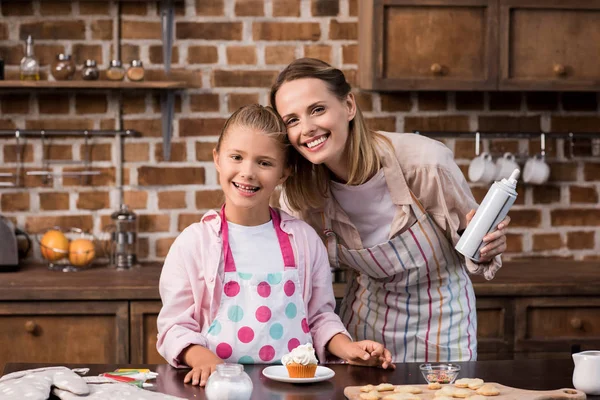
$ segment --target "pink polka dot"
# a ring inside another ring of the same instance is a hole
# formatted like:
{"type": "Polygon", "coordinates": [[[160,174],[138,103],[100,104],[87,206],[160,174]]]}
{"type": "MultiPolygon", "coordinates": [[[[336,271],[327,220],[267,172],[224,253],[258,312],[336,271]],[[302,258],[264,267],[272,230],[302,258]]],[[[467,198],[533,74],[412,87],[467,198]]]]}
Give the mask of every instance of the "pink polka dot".
{"type": "Polygon", "coordinates": [[[302,328],[305,333],[308,333],[310,329],[306,318],[303,318],[301,322],[302,328]]]}
{"type": "Polygon", "coordinates": [[[290,351],[290,352],[294,349],[300,345],[300,341],[296,338],[292,338],[288,343],[288,351],[290,351]]]}
{"type": "Polygon", "coordinates": [[[225,359],[229,358],[232,354],[232,348],[229,344],[225,343],[220,343],[216,348],[216,353],[218,357],[225,360],[225,359]]]}
{"type": "Polygon", "coordinates": [[[245,327],[240,328],[238,332],[238,339],[243,343],[248,343],[252,341],[254,337],[254,331],[249,327],[245,326],[245,327]]]}
{"type": "Polygon", "coordinates": [[[270,361],[274,358],[275,354],[275,351],[273,347],[269,345],[267,345],[262,347],[259,351],[259,356],[261,360],[266,362],[270,361]]]}
{"type": "Polygon", "coordinates": [[[255,314],[258,321],[264,323],[270,320],[272,314],[270,309],[266,306],[262,306],[257,309],[255,314]]]}
{"type": "Polygon", "coordinates": [[[295,285],[293,281],[289,280],[284,284],[284,291],[285,293],[288,297],[293,295],[295,291],[295,285]]]}
{"type": "Polygon", "coordinates": [[[240,291],[240,287],[238,283],[234,281],[229,281],[231,282],[227,282],[224,286],[224,293],[229,297],[235,297],[240,291]]]}
{"type": "Polygon", "coordinates": [[[271,292],[271,287],[268,282],[266,282],[262,281],[264,282],[259,283],[257,290],[258,294],[262,297],[265,298],[269,297],[269,296],[271,292]]]}

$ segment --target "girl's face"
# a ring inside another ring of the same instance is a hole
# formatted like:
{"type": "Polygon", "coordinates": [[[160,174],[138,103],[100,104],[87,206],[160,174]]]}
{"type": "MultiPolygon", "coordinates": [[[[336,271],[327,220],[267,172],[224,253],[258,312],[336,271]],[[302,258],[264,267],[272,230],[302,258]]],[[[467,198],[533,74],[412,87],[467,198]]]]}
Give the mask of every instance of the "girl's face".
{"type": "Polygon", "coordinates": [[[356,111],[354,96],[350,93],[344,101],[340,101],[334,94],[329,91],[325,82],[315,78],[303,78],[286,82],[282,84],[275,97],[276,108],[286,124],[290,141],[294,147],[307,159],[314,164],[325,163],[328,167],[343,165],[349,129],[349,122],[354,118],[356,111]]]}
{"type": "Polygon", "coordinates": [[[290,174],[286,164],[285,151],[277,141],[263,132],[247,127],[234,125],[230,127],[222,141],[219,151],[213,150],[213,157],[219,176],[219,181],[226,198],[227,218],[233,222],[247,224],[255,222],[256,224],[265,223],[270,219],[269,212],[269,198],[277,186],[285,181],[290,174]]]}

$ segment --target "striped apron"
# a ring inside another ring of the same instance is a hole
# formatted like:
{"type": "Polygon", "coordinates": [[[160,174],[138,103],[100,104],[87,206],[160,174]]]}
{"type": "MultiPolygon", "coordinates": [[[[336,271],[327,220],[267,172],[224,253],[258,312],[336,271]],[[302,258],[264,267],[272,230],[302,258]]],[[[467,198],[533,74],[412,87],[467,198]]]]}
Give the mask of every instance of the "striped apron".
{"type": "Polygon", "coordinates": [[[380,342],[391,351],[394,362],[428,362],[477,360],[477,326],[475,300],[472,284],[463,263],[442,231],[429,216],[417,198],[411,193],[413,200],[410,208],[418,219],[409,229],[385,242],[366,249],[349,249],[340,243],[332,228],[331,220],[323,214],[324,231],[331,266],[349,267],[349,279],[340,310],[341,319],[355,340],[372,340],[380,342]]]}

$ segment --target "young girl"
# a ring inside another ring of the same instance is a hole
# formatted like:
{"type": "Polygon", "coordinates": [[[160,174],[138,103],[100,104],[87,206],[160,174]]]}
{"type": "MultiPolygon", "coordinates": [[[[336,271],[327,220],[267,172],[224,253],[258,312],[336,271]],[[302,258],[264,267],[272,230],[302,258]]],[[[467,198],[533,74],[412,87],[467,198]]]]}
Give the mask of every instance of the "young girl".
{"type": "Polygon", "coordinates": [[[477,326],[474,291],[467,272],[482,274],[490,280],[501,265],[499,256],[506,248],[505,230],[510,221],[508,217],[500,223],[497,230],[485,236],[486,245],[481,249],[481,264],[466,260],[453,249],[473,215],[477,205],[466,182],[449,149],[439,142],[419,135],[369,131],[366,126],[350,86],[341,71],[320,60],[306,58],[294,61],[280,73],[271,90],[271,104],[284,119],[290,141],[297,152],[291,155],[293,175],[284,183],[284,198],[281,203],[321,233],[327,244],[331,265],[349,268],[348,284],[340,312],[344,324],[355,339],[377,340],[390,349],[395,362],[448,361],[476,360],[477,353],[477,326]]]}
{"type": "Polygon", "coordinates": [[[391,355],[381,344],[371,341],[352,342],[340,319],[335,313],[330,270],[326,250],[315,231],[307,224],[269,207],[269,200],[275,189],[286,180],[289,174],[287,159],[289,144],[282,121],[271,108],[253,105],[240,108],[226,122],[213,153],[214,161],[226,200],[220,212],[210,211],[180,234],[170,249],[165,261],[160,280],[160,292],[163,306],[158,317],[158,352],[174,367],[188,366],[192,368],[183,381],[204,386],[217,364],[224,362],[245,363],[278,363],[282,357],[300,344],[312,343],[322,363],[332,355],[354,364],[391,367],[391,355]]]}

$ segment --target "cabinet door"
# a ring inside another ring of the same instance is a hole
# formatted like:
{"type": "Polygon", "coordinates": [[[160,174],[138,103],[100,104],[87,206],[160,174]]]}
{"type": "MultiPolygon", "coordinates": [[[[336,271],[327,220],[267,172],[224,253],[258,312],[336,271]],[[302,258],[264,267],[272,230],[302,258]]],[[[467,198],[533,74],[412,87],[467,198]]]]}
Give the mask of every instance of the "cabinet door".
{"type": "Polygon", "coordinates": [[[129,348],[128,341],[128,302],[87,302],[71,302],[6,302],[0,303],[0,357],[3,362],[54,363],[128,363],[129,348]]]}
{"type": "Polygon", "coordinates": [[[156,349],[157,337],[157,317],[161,308],[161,301],[133,301],[130,305],[131,318],[130,322],[131,340],[131,363],[158,364],[164,364],[166,361],[160,355],[156,349]]]}
{"type": "Polygon", "coordinates": [[[510,299],[500,298],[492,298],[478,297],[476,301],[478,329],[477,333],[478,345],[478,359],[481,360],[491,359],[495,360],[504,359],[512,359],[513,346],[514,342],[514,316],[513,303],[510,299]]]}
{"type": "Polygon", "coordinates": [[[516,317],[515,352],[571,353],[589,349],[600,349],[600,297],[541,297],[539,298],[530,298],[518,299],[516,303],[516,317]]]}
{"type": "Polygon", "coordinates": [[[377,90],[450,90],[497,89],[497,0],[359,0],[359,83],[361,88],[377,90]]]}
{"type": "Polygon", "coordinates": [[[501,67],[499,88],[506,90],[561,90],[598,91],[600,87],[600,50],[598,46],[600,42],[600,0],[500,0],[500,51],[501,67]]]}

